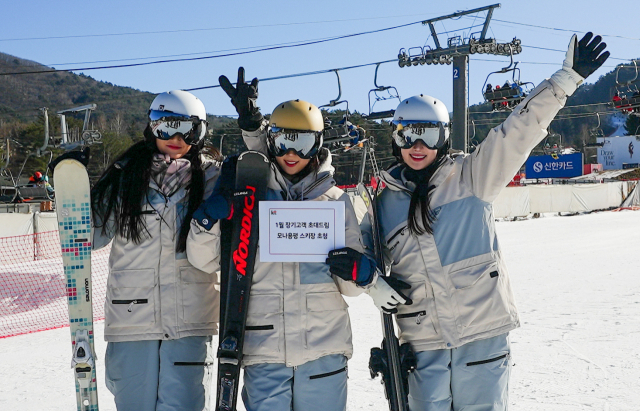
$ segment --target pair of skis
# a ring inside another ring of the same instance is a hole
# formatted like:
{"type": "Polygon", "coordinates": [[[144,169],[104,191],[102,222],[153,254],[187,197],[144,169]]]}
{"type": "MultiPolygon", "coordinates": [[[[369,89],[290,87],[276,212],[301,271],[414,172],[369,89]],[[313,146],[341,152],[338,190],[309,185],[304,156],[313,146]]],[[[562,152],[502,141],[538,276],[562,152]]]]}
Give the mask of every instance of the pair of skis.
{"type": "MultiPolygon", "coordinates": [[[[401,346],[395,332],[395,327],[392,314],[382,312],[383,343],[380,348],[376,347],[372,348],[369,366],[371,378],[375,378],[379,373],[382,377],[390,411],[409,411],[408,400],[408,384],[407,380],[409,371],[415,367],[415,358],[410,345],[406,343],[401,346]]],[[[390,275],[390,265],[386,263],[383,250],[383,240],[379,222],[379,217],[377,207],[378,193],[377,189],[371,194],[364,184],[358,183],[358,193],[363,200],[367,208],[367,215],[371,223],[373,244],[376,264],[386,277],[390,275]]]]}

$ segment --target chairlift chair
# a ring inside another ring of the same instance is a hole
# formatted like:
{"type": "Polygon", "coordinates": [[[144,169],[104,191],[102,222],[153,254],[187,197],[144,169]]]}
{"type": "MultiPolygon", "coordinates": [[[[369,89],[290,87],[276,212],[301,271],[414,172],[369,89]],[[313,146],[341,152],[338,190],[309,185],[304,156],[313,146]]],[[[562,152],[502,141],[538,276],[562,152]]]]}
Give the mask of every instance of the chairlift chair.
{"type": "Polygon", "coordinates": [[[601,128],[601,121],[599,113],[596,112],[597,120],[598,122],[596,126],[588,131],[591,137],[597,138],[601,138],[605,137],[603,130],[601,128]]]}
{"type": "Polygon", "coordinates": [[[497,71],[489,73],[482,87],[482,92],[486,103],[491,103],[493,111],[511,111],[525,98],[534,86],[532,82],[522,82],[520,79],[520,70],[517,66],[518,62],[513,62],[513,52],[510,45],[504,45],[509,47],[511,60],[509,65],[497,71]],[[513,74],[511,83],[507,80],[509,87],[497,88],[501,85],[496,84],[496,86],[487,90],[487,84],[492,85],[488,81],[491,76],[497,74],[504,74],[510,72],[513,74]]]}
{"type": "Polygon", "coordinates": [[[612,99],[614,107],[625,114],[640,116],[640,91],[637,83],[640,81],[637,60],[632,60],[634,71],[634,75],[632,79],[624,81],[620,81],[619,77],[620,71],[624,66],[618,66],[616,70],[616,79],[615,93],[612,99]]]}
{"type": "Polygon", "coordinates": [[[339,143],[347,141],[353,138],[349,135],[348,122],[349,115],[348,100],[340,100],[342,91],[341,90],[341,83],[338,69],[333,70],[337,76],[338,86],[338,96],[327,104],[319,106],[320,109],[327,107],[334,107],[340,104],[346,104],[346,107],[344,120],[344,124],[336,124],[335,126],[330,123],[325,122],[323,145],[330,148],[339,146],[339,143]]]}
{"type": "Polygon", "coordinates": [[[381,63],[377,63],[376,66],[374,78],[374,84],[375,88],[370,90],[368,94],[369,108],[369,113],[365,118],[369,120],[375,120],[393,117],[396,109],[374,112],[373,110],[376,103],[383,101],[397,99],[400,104],[401,99],[397,90],[394,86],[381,86],[377,84],[377,80],[378,70],[381,63]],[[372,104],[372,92],[374,96],[374,100],[372,104]]]}

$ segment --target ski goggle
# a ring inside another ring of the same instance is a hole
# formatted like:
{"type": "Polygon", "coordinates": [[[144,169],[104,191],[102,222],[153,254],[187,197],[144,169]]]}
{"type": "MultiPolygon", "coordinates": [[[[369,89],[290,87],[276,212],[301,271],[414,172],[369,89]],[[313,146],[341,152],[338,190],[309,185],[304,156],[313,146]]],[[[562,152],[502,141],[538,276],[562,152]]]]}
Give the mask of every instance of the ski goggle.
{"type": "Polygon", "coordinates": [[[154,136],[159,139],[164,140],[170,140],[178,134],[184,139],[185,143],[193,145],[197,143],[205,136],[207,123],[205,120],[201,120],[197,117],[164,111],[150,110],[149,115],[150,122],[149,125],[154,136]]]}
{"type": "Polygon", "coordinates": [[[315,155],[322,144],[322,132],[314,131],[305,131],[285,129],[272,126],[268,128],[268,137],[269,145],[273,155],[277,157],[284,156],[288,151],[293,150],[301,159],[309,159],[315,155]]]}
{"type": "Polygon", "coordinates": [[[421,141],[430,149],[437,149],[443,146],[448,138],[449,131],[447,123],[439,122],[416,122],[410,123],[401,121],[397,124],[392,136],[395,142],[400,148],[405,149],[411,148],[417,141],[421,141]]]}

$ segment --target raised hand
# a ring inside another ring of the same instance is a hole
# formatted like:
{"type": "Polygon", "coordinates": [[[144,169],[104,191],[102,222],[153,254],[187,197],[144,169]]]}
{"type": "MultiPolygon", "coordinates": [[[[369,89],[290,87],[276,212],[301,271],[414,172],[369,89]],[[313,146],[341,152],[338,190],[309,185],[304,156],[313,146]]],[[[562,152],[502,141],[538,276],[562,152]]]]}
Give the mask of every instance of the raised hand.
{"type": "Polygon", "coordinates": [[[603,42],[600,35],[593,37],[593,33],[589,32],[578,42],[577,37],[574,33],[571,39],[562,68],[551,76],[551,80],[557,85],[564,90],[567,95],[571,95],[582,82],[602,65],[610,55],[609,51],[604,51],[607,44],[603,42]]]}
{"type": "Polygon", "coordinates": [[[606,61],[610,54],[609,50],[603,53],[606,47],[606,43],[602,42],[602,38],[598,35],[594,37],[592,32],[588,32],[579,42],[575,33],[571,39],[563,67],[569,66],[582,77],[586,78],[594,72],[606,61]]]}
{"type": "Polygon", "coordinates": [[[238,72],[238,76],[235,88],[227,77],[223,75],[219,77],[219,83],[221,87],[231,99],[231,101],[239,115],[238,120],[238,125],[242,130],[251,131],[255,131],[260,127],[263,117],[257,106],[258,90],[259,79],[255,78],[249,83],[245,83],[245,72],[243,67],[239,67],[238,72]]]}

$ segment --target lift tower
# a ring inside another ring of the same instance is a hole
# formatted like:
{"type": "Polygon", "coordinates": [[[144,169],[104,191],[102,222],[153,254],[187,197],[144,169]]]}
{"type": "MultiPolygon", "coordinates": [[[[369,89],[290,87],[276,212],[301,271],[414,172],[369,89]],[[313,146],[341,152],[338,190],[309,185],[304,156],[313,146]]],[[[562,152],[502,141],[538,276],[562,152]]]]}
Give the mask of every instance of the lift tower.
{"type": "Polygon", "coordinates": [[[451,148],[468,152],[468,117],[467,113],[468,79],[469,54],[489,54],[506,56],[518,54],[522,51],[521,41],[515,38],[509,43],[497,43],[496,39],[486,37],[493,10],[500,7],[500,3],[492,5],[460,12],[423,21],[422,25],[428,25],[435,44],[435,50],[428,46],[409,48],[407,53],[404,48],[400,50],[398,57],[398,63],[400,67],[407,67],[428,64],[453,64],[453,111],[451,141],[451,148]],[[441,45],[434,24],[439,21],[450,19],[456,19],[466,15],[477,13],[487,11],[487,14],[481,32],[472,33],[467,37],[456,36],[447,38],[446,49],[441,45]],[[411,51],[419,49],[418,53],[411,51]]]}

